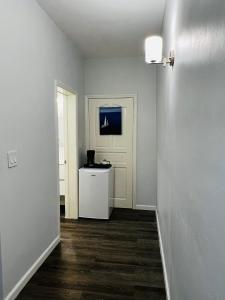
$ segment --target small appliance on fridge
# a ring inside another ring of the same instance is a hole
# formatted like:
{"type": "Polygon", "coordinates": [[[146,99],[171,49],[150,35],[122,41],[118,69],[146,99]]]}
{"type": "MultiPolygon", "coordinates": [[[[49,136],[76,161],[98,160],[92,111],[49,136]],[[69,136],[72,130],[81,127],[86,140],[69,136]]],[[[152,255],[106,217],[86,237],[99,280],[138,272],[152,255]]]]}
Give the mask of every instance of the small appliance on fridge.
{"type": "Polygon", "coordinates": [[[85,165],[84,163],[84,168],[98,168],[102,169],[101,168],[105,169],[106,167],[106,169],[111,167],[110,161],[105,160],[105,159],[100,162],[101,163],[96,163],[95,160],[95,150],[87,150],[87,161],[85,165]]]}

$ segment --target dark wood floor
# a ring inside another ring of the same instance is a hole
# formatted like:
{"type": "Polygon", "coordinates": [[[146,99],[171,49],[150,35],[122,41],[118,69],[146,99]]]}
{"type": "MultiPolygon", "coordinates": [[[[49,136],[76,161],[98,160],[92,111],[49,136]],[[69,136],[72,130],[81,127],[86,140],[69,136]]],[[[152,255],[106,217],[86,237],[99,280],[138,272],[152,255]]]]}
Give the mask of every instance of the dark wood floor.
{"type": "Polygon", "coordinates": [[[64,219],[61,220],[61,236],[62,242],[54,251],[26,286],[17,299],[24,300],[30,299],[75,300],[166,300],[163,275],[159,246],[155,213],[146,211],[138,211],[122,209],[115,209],[113,213],[110,221],[102,221],[81,219],[75,222],[69,222],[64,219]]]}

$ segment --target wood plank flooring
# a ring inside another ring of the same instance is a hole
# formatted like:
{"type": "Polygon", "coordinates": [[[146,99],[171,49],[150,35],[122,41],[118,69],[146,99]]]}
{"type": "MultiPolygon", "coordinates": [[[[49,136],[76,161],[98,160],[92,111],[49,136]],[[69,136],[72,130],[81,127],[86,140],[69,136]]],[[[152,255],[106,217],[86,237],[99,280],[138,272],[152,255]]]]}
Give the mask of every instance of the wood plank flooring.
{"type": "Polygon", "coordinates": [[[110,221],[80,219],[76,222],[68,221],[62,219],[61,226],[61,244],[57,247],[19,295],[17,299],[24,300],[43,300],[47,299],[54,300],[160,300],[166,300],[161,259],[160,254],[155,212],[139,211],[124,209],[114,209],[112,216],[110,221]]]}

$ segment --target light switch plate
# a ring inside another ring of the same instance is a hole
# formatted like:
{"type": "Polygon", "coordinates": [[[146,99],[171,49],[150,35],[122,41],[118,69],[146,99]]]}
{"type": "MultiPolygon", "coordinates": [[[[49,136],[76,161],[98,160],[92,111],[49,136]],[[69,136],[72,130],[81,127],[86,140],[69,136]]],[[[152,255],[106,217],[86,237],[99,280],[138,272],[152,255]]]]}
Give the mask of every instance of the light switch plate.
{"type": "Polygon", "coordinates": [[[8,168],[16,167],[18,165],[17,158],[17,151],[13,150],[12,151],[8,151],[7,155],[8,159],[8,168]]]}

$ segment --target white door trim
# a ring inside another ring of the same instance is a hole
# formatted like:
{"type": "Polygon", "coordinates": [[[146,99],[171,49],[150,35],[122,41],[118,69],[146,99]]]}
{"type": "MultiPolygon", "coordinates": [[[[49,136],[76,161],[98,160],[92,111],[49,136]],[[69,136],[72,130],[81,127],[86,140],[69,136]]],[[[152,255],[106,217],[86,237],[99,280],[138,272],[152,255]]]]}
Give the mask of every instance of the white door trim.
{"type": "Polygon", "coordinates": [[[136,194],[136,177],[137,165],[136,167],[137,159],[137,94],[116,94],[111,95],[107,94],[108,95],[86,95],[85,98],[85,146],[86,152],[89,148],[89,123],[88,119],[89,119],[88,105],[89,99],[114,99],[129,98],[133,98],[134,108],[134,116],[133,137],[133,165],[133,180],[132,178],[133,186],[132,192],[133,194],[133,209],[136,209],[136,201],[137,203],[136,194]]]}
{"type": "MultiPolygon", "coordinates": [[[[64,204],[68,206],[66,210],[67,212],[65,217],[69,219],[78,219],[78,170],[79,166],[78,153],[78,94],[77,92],[60,81],[55,80],[55,88],[54,86],[55,92],[54,106],[55,114],[55,129],[56,155],[57,153],[56,160],[56,165],[58,166],[59,149],[58,142],[58,119],[57,96],[57,88],[61,88],[67,92],[68,92],[68,105],[70,106],[71,103],[74,102],[73,108],[74,111],[68,110],[68,115],[70,114],[71,118],[73,118],[74,122],[72,127],[74,128],[74,132],[72,140],[72,145],[75,151],[68,159],[68,169],[69,177],[68,184],[69,194],[72,193],[72,201],[67,201],[69,202],[64,204]],[[71,185],[72,182],[75,188],[72,192],[71,185]],[[72,170],[70,169],[72,165],[72,170]]],[[[59,171],[57,169],[57,191],[58,203],[60,203],[59,175],[59,171]]],[[[58,213],[60,219],[60,205],[58,205],[58,213]]],[[[69,134],[73,134],[70,131],[69,134]]],[[[59,226],[60,228],[60,221],[59,226]]]]}

